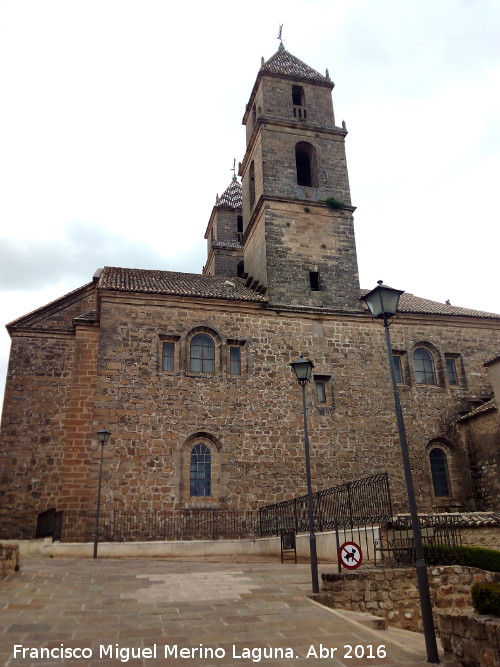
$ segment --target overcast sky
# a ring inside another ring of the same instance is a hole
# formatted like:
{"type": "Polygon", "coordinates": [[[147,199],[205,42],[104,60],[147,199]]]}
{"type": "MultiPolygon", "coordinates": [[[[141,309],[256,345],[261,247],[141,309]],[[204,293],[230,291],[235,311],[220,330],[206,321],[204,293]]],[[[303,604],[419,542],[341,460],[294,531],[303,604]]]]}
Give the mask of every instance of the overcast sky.
{"type": "MultiPolygon", "coordinates": [[[[4,324],[90,281],[95,270],[103,265],[200,272],[206,258],[205,229],[217,193],[221,194],[230,182],[233,157],[240,161],[246,147],[241,119],[261,61],[278,50],[278,24],[282,23],[285,48],[323,74],[327,67],[336,85],[333,96],[337,125],[345,120],[349,133],[346,143],[362,287],[373,288],[379,278],[394,287],[442,302],[500,313],[498,282],[500,139],[500,9],[499,0],[268,0],[173,3],[165,0],[0,1],[0,268],[1,318],[4,324]]],[[[3,329],[0,333],[0,385],[3,389],[10,339],[3,329]]]]}

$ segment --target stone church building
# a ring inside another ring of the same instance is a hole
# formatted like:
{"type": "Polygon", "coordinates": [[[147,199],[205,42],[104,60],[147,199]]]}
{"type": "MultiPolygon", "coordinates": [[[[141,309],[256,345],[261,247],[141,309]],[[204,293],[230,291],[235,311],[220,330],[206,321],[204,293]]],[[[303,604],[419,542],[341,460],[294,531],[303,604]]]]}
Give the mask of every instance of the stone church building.
{"type": "MultiPolygon", "coordinates": [[[[247,147],[238,172],[212,210],[206,232],[208,255],[202,274],[113,267],[98,269],[89,283],[7,325],[12,341],[1,433],[0,512],[39,512],[49,509],[94,511],[100,451],[95,432],[105,427],[112,433],[104,451],[103,508],[131,511],[200,507],[251,509],[306,493],[301,393],[289,363],[302,354],[314,362],[314,377],[307,390],[313,488],[318,490],[388,470],[395,509],[407,508],[401,458],[383,327],[369,314],[360,296],[351,199],[345,152],[346,127],[336,125],[332,103],[333,82],[281,47],[259,70],[243,116],[247,147]]],[[[498,411],[487,369],[497,364],[500,316],[439,303],[405,293],[390,330],[420,511],[498,509],[498,411]]]]}

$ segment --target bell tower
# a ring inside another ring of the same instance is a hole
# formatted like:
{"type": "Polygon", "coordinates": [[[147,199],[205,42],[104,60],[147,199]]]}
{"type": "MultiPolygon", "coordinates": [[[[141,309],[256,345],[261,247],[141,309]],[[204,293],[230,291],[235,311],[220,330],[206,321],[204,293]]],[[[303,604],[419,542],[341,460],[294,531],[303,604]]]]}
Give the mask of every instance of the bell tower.
{"type": "Polygon", "coordinates": [[[248,102],[243,120],[246,127],[247,149],[240,167],[243,191],[244,255],[245,274],[264,288],[271,305],[306,306],[350,311],[359,310],[359,284],[351,202],[344,143],[347,132],[345,127],[336,127],[331,95],[334,85],[328,74],[322,75],[291,54],[281,44],[279,49],[267,62],[263,60],[248,102]]]}

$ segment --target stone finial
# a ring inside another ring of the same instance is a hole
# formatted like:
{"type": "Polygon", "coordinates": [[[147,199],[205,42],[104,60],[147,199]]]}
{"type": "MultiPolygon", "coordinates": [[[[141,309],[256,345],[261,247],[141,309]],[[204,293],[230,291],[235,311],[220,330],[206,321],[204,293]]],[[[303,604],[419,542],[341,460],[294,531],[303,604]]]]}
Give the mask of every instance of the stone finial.
{"type": "Polygon", "coordinates": [[[328,80],[330,80],[329,72],[328,68],[326,68],[326,72],[325,75],[328,80]]]}
{"type": "Polygon", "coordinates": [[[342,123],[342,127],[345,131],[347,129],[346,126],[345,120],[343,120],[342,123]]]}
{"type": "Polygon", "coordinates": [[[261,67],[263,67],[265,63],[264,57],[262,55],[261,60],[261,67]]]}

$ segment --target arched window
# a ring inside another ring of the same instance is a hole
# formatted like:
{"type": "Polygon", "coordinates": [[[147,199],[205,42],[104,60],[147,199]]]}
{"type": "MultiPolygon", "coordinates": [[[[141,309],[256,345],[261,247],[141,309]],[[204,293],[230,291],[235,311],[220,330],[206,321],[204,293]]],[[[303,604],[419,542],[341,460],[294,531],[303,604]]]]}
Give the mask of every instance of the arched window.
{"type": "Polygon", "coordinates": [[[250,208],[254,207],[255,199],[255,176],[254,161],[252,160],[249,171],[249,188],[250,204],[250,208]]]}
{"type": "Polygon", "coordinates": [[[312,144],[305,142],[298,142],[295,147],[296,166],[297,178],[297,184],[299,185],[311,187],[318,187],[316,156],[316,150],[312,144]]]}
{"type": "Polygon", "coordinates": [[[190,346],[190,372],[209,373],[215,373],[215,349],[214,340],[205,334],[197,334],[192,338],[190,346]]]}
{"type": "Polygon", "coordinates": [[[209,448],[205,445],[200,443],[194,446],[191,451],[190,462],[190,497],[209,497],[211,494],[211,453],[209,448]]]}
{"type": "Polygon", "coordinates": [[[415,379],[417,384],[423,384],[436,385],[437,383],[434,362],[432,355],[427,349],[420,347],[414,351],[414,361],[415,379]]]}
{"type": "Polygon", "coordinates": [[[429,456],[434,492],[434,496],[450,496],[451,492],[446,453],[440,448],[435,447],[430,451],[429,456]]]}

